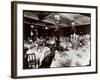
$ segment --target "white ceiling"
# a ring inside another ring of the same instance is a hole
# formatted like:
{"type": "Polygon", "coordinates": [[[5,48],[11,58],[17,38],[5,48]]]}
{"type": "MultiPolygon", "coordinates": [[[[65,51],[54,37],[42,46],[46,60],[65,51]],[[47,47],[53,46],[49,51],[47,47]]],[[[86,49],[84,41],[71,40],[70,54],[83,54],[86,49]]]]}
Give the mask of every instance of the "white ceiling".
{"type": "Polygon", "coordinates": [[[26,17],[30,19],[37,20],[39,20],[39,15],[42,15],[40,16],[44,15],[42,21],[45,22],[52,24],[55,24],[54,17],[55,14],[59,14],[60,16],[60,24],[58,24],[65,27],[70,26],[71,26],[72,21],[74,21],[76,23],[75,26],[79,25],[83,25],[90,24],[90,18],[91,20],[90,16],[87,16],[80,13],[81,14],[77,13],[53,13],[49,12],[51,13],[47,12],[49,13],[35,12],[24,12],[24,17],[26,17]]]}

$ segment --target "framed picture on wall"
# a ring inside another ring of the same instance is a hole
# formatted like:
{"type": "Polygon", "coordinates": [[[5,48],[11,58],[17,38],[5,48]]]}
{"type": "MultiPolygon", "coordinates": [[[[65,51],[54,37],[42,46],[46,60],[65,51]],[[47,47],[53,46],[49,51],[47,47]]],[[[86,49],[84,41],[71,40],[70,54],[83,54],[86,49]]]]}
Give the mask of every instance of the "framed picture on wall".
{"type": "Polygon", "coordinates": [[[80,5],[64,4],[45,3],[31,2],[13,1],[11,4],[11,32],[11,51],[12,49],[11,56],[11,77],[14,78],[37,77],[56,76],[57,76],[86,74],[97,73],[97,6],[80,5]]]}

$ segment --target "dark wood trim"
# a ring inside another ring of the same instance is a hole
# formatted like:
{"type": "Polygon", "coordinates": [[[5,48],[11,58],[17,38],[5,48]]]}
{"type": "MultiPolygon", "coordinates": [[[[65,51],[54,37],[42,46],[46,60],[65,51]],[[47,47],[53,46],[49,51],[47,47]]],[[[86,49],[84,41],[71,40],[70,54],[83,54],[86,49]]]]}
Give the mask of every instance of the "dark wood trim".
{"type": "Polygon", "coordinates": [[[17,28],[16,30],[17,27],[17,15],[16,11],[17,7],[16,6],[17,4],[13,2],[11,4],[11,77],[14,78],[17,76],[17,33],[16,35],[17,31],[16,32],[17,28]]]}
{"type": "Polygon", "coordinates": [[[65,4],[55,3],[51,3],[39,2],[35,2],[23,1],[11,1],[17,4],[22,4],[35,5],[41,5],[54,6],[67,7],[73,7],[86,8],[96,8],[97,6],[84,5],[79,5],[69,4],[65,4]]]}
{"type": "Polygon", "coordinates": [[[98,74],[98,7],[96,7],[96,71],[98,74]]]}
{"type": "Polygon", "coordinates": [[[85,72],[83,73],[74,73],[62,74],[55,74],[45,75],[41,75],[33,76],[35,75],[31,76],[19,76],[14,78],[14,79],[27,78],[37,78],[48,77],[61,76],[67,76],[71,75],[69,76],[78,75],[87,75],[92,74],[90,75],[98,73],[96,72],[85,72]]]}

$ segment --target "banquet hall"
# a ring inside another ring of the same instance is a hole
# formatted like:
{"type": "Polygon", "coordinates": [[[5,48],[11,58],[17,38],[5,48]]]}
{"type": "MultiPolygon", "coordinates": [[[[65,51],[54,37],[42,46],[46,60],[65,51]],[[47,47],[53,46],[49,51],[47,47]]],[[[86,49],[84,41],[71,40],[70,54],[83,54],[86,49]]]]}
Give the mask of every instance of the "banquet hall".
{"type": "Polygon", "coordinates": [[[24,10],[23,13],[23,69],[27,69],[46,68],[51,68],[70,67],[79,67],[90,66],[91,64],[91,51],[90,53],[91,45],[91,14],[87,13],[78,13],[68,12],[64,12],[40,11],[30,11],[24,10]]]}

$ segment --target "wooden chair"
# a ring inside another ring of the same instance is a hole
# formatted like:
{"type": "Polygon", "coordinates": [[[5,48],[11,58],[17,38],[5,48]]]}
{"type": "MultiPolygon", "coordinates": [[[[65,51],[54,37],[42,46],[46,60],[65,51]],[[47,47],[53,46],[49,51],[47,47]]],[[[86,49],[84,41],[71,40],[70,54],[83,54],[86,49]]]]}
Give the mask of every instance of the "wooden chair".
{"type": "Polygon", "coordinates": [[[28,67],[31,68],[36,68],[36,56],[33,52],[33,54],[26,54],[28,63],[28,67]]]}

